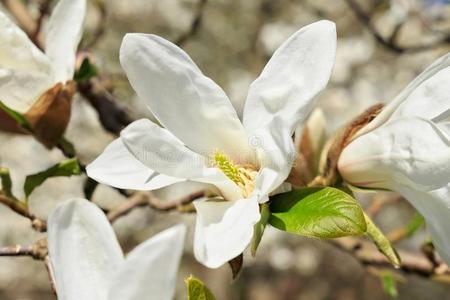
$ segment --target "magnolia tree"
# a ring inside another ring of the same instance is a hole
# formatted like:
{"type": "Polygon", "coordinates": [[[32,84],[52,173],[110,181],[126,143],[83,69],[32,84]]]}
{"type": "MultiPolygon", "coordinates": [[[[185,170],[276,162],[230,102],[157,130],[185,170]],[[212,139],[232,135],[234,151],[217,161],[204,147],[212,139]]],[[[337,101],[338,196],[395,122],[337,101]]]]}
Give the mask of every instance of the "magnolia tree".
{"type": "MultiPolygon", "coordinates": [[[[4,13],[0,12],[0,129],[11,134],[25,134],[36,139],[49,149],[58,148],[67,159],[41,172],[27,176],[24,185],[24,200],[15,196],[12,189],[13,184],[7,168],[0,168],[1,183],[0,202],[30,221],[35,230],[48,233],[48,237],[27,246],[2,247],[1,255],[28,255],[45,262],[55,292],[59,299],[173,299],[178,267],[184,248],[186,227],[181,224],[166,230],[138,246],[124,257],[110,224],[136,207],[147,204],[160,211],[175,209],[196,213],[193,252],[199,263],[213,269],[229,263],[234,278],[243,267],[243,254],[248,250],[254,257],[268,225],[290,234],[325,239],[350,252],[364,264],[391,265],[395,268],[449,279],[450,256],[450,53],[434,62],[387,105],[372,106],[324,142],[325,119],[316,106],[316,96],[325,89],[332,73],[336,52],[336,30],[334,22],[322,20],[301,28],[280,45],[249,89],[241,120],[223,89],[204,75],[185,51],[162,37],[144,33],[129,33],[124,36],[119,53],[120,63],[135,93],[157,120],[143,119],[131,121],[116,104],[93,88],[98,71],[88,55],[77,54],[87,7],[86,0],[58,0],[43,31],[40,19],[32,32],[25,32],[4,13]],[[394,249],[391,242],[375,224],[356,199],[361,192],[387,191],[399,193],[416,208],[415,228],[425,224],[431,238],[427,245],[427,256],[420,256],[421,264],[394,249]],[[84,165],[76,156],[76,142],[65,139],[64,133],[70,118],[72,100],[75,93],[79,93],[90,101],[100,113],[109,112],[120,120],[120,125],[108,123],[108,117],[99,116],[105,128],[118,136],[94,161],[84,165]],[[28,200],[33,191],[49,178],[57,176],[76,176],[84,173],[89,177],[85,199],[62,199],[47,221],[36,217],[29,209],[28,200]],[[202,190],[174,202],[152,203],[151,191],[181,182],[202,184],[202,190]],[[108,211],[89,201],[98,183],[113,187],[130,198],[126,203],[108,211]],[[358,250],[375,246],[380,253],[368,257],[358,250]]],[[[186,280],[188,299],[214,299],[213,293],[198,279],[189,276],[186,280]]],[[[395,288],[393,270],[381,273],[388,292],[395,288]]]]}

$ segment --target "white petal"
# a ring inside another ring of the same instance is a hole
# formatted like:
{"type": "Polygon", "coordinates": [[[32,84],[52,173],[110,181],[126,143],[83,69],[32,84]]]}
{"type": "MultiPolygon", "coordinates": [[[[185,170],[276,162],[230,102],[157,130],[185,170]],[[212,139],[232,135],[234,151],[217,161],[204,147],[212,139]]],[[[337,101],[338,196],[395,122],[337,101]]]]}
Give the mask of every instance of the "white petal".
{"type": "Polygon", "coordinates": [[[162,125],[166,128],[190,148],[196,152],[207,156],[216,150],[225,153],[237,161],[245,153],[250,152],[245,132],[231,103],[220,87],[202,73],[186,53],[175,45],[157,36],[142,34],[127,34],[124,39],[120,51],[120,60],[131,84],[140,98],[145,100],[146,104],[162,125]]]}
{"type": "Polygon", "coordinates": [[[311,111],[313,106],[313,98],[324,89],[330,77],[335,58],[336,46],[336,33],[335,24],[329,21],[320,21],[304,27],[298,31],[279,47],[265,67],[261,74],[251,85],[244,110],[244,126],[250,134],[269,123],[275,117],[282,118],[286,127],[292,133],[298,123],[303,122],[311,111]]]}
{"type": "Polygon", "coordinates": [[[227,200],[236,200],[242,197],[241,189],[218,169],[207,165],[207,159],[189,149],[179,140],[167,130],[158,126],[145,118],[134,122],[121,132],[121,138],[130,153],[138,160],[148,168],[152,169],[167,177],[174,178],[182,178],[194,181],[212,184],[216,186],[227,200]]]}
{"type": "Polygon", "coordinates": [[[205,158],[189,149],[166,129],[160,127],[154,123],[147,119],[141,119],[127,126],[121,133],[121,137],[124,144],[135,157],[146,166],[163,174],[176,177],[190,179],[203,176],[203,172],[207,162],[205,158]]]}
{"type": "Polygon", "coordinates": [[[152,190],[160,188],[179,182],[184,181],[184,179],[176,178],[157,173],[141,163],[131,154],[125,146],[120,137],[105,148],[104,152],[96,159],[92,163],[88,165],[86,169],[88,176],[101,183],[123,189],[146,190],[152,190]]]}
{"type": "Polygon", "coordinates": [[[2,101],[9,107],[24,114],[29,109],[40,96],[52,86],[52,79],[48,74],[37,71],[23,70],[5,69],[0,68],[0,101],[2,101]]]}
{"type": "Polygon", "coordinates": [[[123,255],[112,228],[102,211],[94,204],[84,199],[75,199],[64,202],[49,216],[48,230],[49,256],[54,270],[58,299],[65,300],[75,300],[84,299],[101,300],[106,299],[107,291],[111,274],[118,269],[123,260],[123,255]]]}
{"type": "Polygon", "coordinates": [[[288,176],[292,168],[292,166],[296,156],[296,150],[291,136],[288,130],[284,126],[283,120],[276,117],[265,128],[261,128],[256,131],[255,136],[260,140],[259,151],[261,154],[261,169],[255,180],[255,189],[253,194],[257,196],[259,202],[264,202],[268,201],[268,195],[278,188],[288,176]]]}
{"type": "Polygon", "coordinates": [[[217,268],[242,253],[251,241],[253,234],[253,226],[260,220],[259,205],[255,198],[249,198],[236,201],[218,201],[212,200],[206,201],[202,200],[194,202],[197,212],[197,217],[194,241],[194,253],[197,260],[209,268],[217,268]]]}
{"type": "Polygon", "coordinates": [[[9,19],[5,14],[0,11],[0,96],[2,101],[12,108],[21,112],[25,112],[43,91],[51,87],[51,69],[50,64],[47,58],[29,39],[26,34],[9,19]]]}
{"type": "Polygon", "coordinates": [[[54,78],[55,82],[65,82],[72,79],[74,72],[77,48],[82,36],[82,31],[86,8],[86,0],[59,0],[53,11],[48,23],[46,34],[45,46],[46,54],[52,63],[54,71],[54,78]]]}
{"type": "Polygon", "coordinates": [[[177,225],[158,234],[140,245],[129,254],[112,279],[108,295],[108,300],[149,299],[172,300],[175,292],[176,280],[179,265],[183,249],[186,230],[185,225],[177,225]]]}
{"type": "Polygon", "coordinates": [[[222,195],[224,199],[231,201],[238,200],[242,198],[242,189],[235,183],[231,180],[220,170],[216,168],[208,168],[204,173],[203,177],[192,179],[195,181],[205,183],[212,184],[218,188],[222,195]]]}
{"type": "Polygon", "coordinates": [[[339,170],[344,179],[357,186],[392,189],[394,185],[401,184],[419,190],[432,190],[446,185],[450,178],[450,136],[432,122],[418,118],[404,118],[402,119],[395,119],[376,129],[352,141],[343,151],[338,163],[339,170]]]}
{"type": "Polygon", "coordinates": [[[395,118],[408,117],[416,116],[431,120],[450,108],[450,103],[449,99],[450,91],[450,67],[441,70],[425,81],[415,89],[411,93],[404,101],[400,103],[390,118],[391,120],[395,118]]]}
{"type": "Polygon", "coordinates": [[[449,108],[448,96],[450,87],[449,81],[450,65],[450,52],[437,60],[419,75],[392,101],[386,106],[374,120],[359,131],[353,138],[354,139],[380,126],[392,118],[397,118],[403,116],[418,116],[430,119],[436,116],[441,112],[449,108]]]}
{"type": "Polygon", "coordinates": [[[447,186],[427,193],[415,190],[405,187],[396,187],[397,191],[401,193],[424,217],[426,222],[428,231],[431,235],[434,246],[446,263],[450,265],[450,234],[449,236],[450,228],[450,183],[447,186]]]}

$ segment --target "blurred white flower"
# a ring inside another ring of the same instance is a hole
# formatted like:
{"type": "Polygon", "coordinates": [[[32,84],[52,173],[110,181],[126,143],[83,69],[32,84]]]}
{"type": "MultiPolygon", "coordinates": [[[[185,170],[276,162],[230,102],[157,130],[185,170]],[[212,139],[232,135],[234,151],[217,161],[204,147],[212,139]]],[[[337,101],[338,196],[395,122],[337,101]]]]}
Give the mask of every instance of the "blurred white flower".
{"type": "Polygon", "coordinates": [[[45,34],[45,53],[38,49],[23,31],[8,18],[5,14],[0,11],[0,100],[10,107],[22,113],[26,112],[38,99],[44,93],[58,83],[65,83],[73,78],[75,64],[76,52],[82,33],[82,27],[86,9],[86,0],[60,0],[55,7],[46,27],[45,34]]]}
{"type": "Polygon", "coordinates": [[[153,298],[164,300],[169,300],[173,299],[179,263],[182,254],[186,230],[184,225],[177,225],[160,233],[138,246],[124,258],[122,251],[111,226],[102,211],[94,204],[84,199],[74,199],[65,202],[56,209],[49,218],[48,229],[49,256],[54,272],[58,299],[65,300],[114,300],[128,300],[153,298]]]}
{"type": "Polygon", "coordinates": [[[343,151],[338,164],[339,170],[343,178],[353,185],[361,187],[389,189],[400,193],[424,216],[435,245],[438,251],[449,264],[450,262],[450,103],[450,52],[436,61],[413,81],[390,103],[383,110],[373,121],[359,131],[348,146],[343,151]]]}
{"type": "Polygon", "coordinates": [[[283,183],[289,174],[296,151],[292,139],[293,132],[306,118],[313,108],[313,99],[327,84],[333,67],[336,45],[336,32],[334,22],[320,21],[300,29],[278,48],[260,75],[251,85],[245,105],[242,123],[223,90],[209,78],[204,75],[185,52],[170,42],[154,35],[138,34],[126,34],[120,52],[121,63],[133,88],[164,127],[145,119],[136,121],[123,130],[120,137],[107,147],[102,155],[87,167],[88,175],[97,181],[121,188],[152,190],[185,180],[207,183],[216,186],[225,200],[196,200],[197,219],[194,243],[195,257],[208,267],[216,268],[242,253],[250,242],[253,235],[253,227],[260,219],[259,204],[268,200],[268,195],[287,186],[283,183]]]}

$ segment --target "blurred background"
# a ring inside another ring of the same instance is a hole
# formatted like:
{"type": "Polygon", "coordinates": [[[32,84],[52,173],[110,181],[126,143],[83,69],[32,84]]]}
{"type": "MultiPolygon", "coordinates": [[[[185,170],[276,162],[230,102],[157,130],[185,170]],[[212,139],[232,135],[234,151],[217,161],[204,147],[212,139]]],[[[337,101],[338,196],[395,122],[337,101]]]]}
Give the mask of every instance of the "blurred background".
{"type": "MultiPolygon", "coordinates": [[[[338,38],[336,62],[330,84],[317,100],[326,117],[328,135],[332,133],[371,105],[390,101],[419,73],[437,58],[450,50],[450,0],[271,0],[104,0],[93,0],[89,2],[85,37],[81,46],[100,69],[99,84],[132,119],[152,116],[132,91],[118,61],[119,47],[125,32],[154,33],[178,44],[188,53],[206,75],[212,78],[226,91],[237,110],[241,114],[249,85],[257,76],[275,49],[289,36],[303,26],[323,18],[336,22],[338,38]]],[[[161,213],[144,206],[117,220],[114,226],[125,252],[159,231],[182,220],[191,227],[179,277],[177,299],[186,299],[183,278],[191,274],[205,281],[219,299],[281,300],[294,299],[310,300],[329,299],[349,300],[356,299],[391,299],[383,289],[378,272],[361,264],[351,255],[327,242],[287,234],[268,227],[256,258],[245,256],[243,272],[233,282],[228,265],[214,271],[197,264],[192,255],[192,231],[195,215],[173,212],[161,213]]],[[[44,263],[27,258],[2,258],[0,262],[0,300],[53,299],[44,263]]],[[[0,133],[0,161],[2,166],[10,168],[16,193],[20,195],[25,176],[42,170],[64,159],[58,150],[48,151],[31,137],[0,133]]],[[[84,163],[91,162],[115,136],[104,129],[91,102],[77,95],[66,137],[75,143],[80,160],[84,163]]],[[[44,219],[58,203],[69,197],[83,197],[84,176],[50,179],[32,195],[30,200],[31,210],[44,219]]],[[[377,196],[365,195],[359,201],[372,211],[376,221],[387,234],[409,223],[415,212],[407,202],[392,195],[377,196]]],[[[421,275],[400,272],[397,277],[398,299],[450,299],[450,285],[421,275]]],[[[29,221],[0,206],[0,245],[29,244],[44,236],[31,230],[29,221]]],[[[92,199],[107,210],[127,200],[113,189],[99,185],[92,199]]],[[[181,185],[154,192],[161,199],[176,199],[195,190],[195,186],[181,185]]],[[[395,244],[398,248],[417,251],[427,235],[423,228],[413,236],[395,244]]],[[[33,16],[38,16],[43,0],[23,1],[33,16]]]]}

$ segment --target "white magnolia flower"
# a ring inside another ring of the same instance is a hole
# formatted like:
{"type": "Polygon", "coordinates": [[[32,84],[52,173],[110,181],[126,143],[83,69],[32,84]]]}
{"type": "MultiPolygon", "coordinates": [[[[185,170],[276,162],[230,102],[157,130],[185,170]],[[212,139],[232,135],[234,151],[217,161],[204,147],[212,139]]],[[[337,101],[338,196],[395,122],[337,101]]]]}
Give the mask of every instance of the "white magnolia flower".
{"type": "Polygon", "coordinates": [[[313,107],[313,98],[327,85],[335,58],[336,34],[334,22],[321,21],[300,29],[278,48],[260,75],[250,86],[241,123],[225,92],[209,78],[204,75],[185,52],[170,42],[154,35],[138,34],[126,34],[120,52],[120,60],[131,84],[139,96],[164,127],[163,128],[146,119],[136,121],[123,130],[120,137],[108,146],[102,155],[87,167],[88,175],[100,182],[121,188],[150,190],[187,180],[212,184],[218,189],[225,200],[199,200],[194,203],[197,211],[197,219],[194,243],[194,252],[197,259],[208,267],[216,268],[243,252],[253,236],[253,227],[260,219],[259,204],[268,200],[268,195],[277,189],[287,187],[283,183],[291,169],[295,153],[292,137],[294,129],[305,120],[313,107]]]}
{"type": "Polygon", "coordinates": [[[374,120],[359,131],[352,141],[343,151],[339,161],[339,170],[344,179],[354,185],[361,187],[389,189],[400,193],[424,216],[436,248],[446,261],[450,264],[450,77],[450,52],[436,61],[407,86],[392,102],[388,104],[374,120]]]}
{"type": "Polygon", "coordinates": [[[82,26],[86,9],[86,0],[60,0],[55,7],[46,27],[45,34],[45,53],[38,49],[23,31],[18,27],[5,15],[0,10],[0,100],[10,107],[22,113],[26,112],[40,96],[59,82],[64,83],[72,79],[74,72],[76,52],[82,33],[82,26]]]}
{"type": "Polygon", "coordinates": [[[49,256],[54,273],[58,299],[65,300],[121,300],[150,299],[172,300],[174,295],[176,278],[180,259],[182,254],[186,229],[184,225],[177,225],[156,235],[138,246],[124,258],[122,251],[111,226],[102,211],[94,204],[84,199],[73,199],[62,204],[50,215],[48,227],[49,256]]]}

